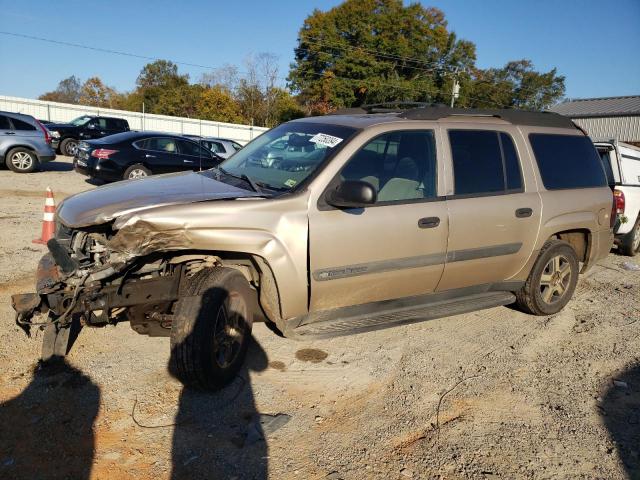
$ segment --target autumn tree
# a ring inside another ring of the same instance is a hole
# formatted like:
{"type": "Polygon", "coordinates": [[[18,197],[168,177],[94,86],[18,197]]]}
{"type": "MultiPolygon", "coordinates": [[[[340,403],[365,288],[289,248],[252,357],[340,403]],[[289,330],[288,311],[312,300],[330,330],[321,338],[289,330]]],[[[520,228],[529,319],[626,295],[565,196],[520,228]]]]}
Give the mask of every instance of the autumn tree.
{"type": "Polygon", "coordinates": [[[91,77],[85,81],[80,90],[79,103],[83,105],[111,108],[114,106],[114,100],[117,92],[112,88],[105,85],[99,77],[91,77]]]}
{"type": "Polygon", "coordinates": [[[55,90],[43,94],[38,97],[41,100],[53,101],[63,103],[77,104],[79,102],[82,85],[80,79],[74,75],[71,76],[60,81],[55,90]]]}
{"type": "Polygon", "coordinates": [[[233,97],[231,91],[220,85],[216,84],[208,88],[203,89],[196,104],[198,118],[209,120],[233,123],[243,123],[244,121],[239,104],[233,97]]]}

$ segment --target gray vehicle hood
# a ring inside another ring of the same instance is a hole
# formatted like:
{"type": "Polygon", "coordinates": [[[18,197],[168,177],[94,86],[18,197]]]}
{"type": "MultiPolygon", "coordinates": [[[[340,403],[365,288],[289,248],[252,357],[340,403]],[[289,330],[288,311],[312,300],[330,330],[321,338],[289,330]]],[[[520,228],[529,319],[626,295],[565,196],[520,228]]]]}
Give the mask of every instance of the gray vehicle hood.
{"type": "Polygon", "coordinates": [[[258,193],[232,186],[214,179],[211,172],[181,172],[172,174],[154,176],[139,180],[128,180],[100,187],[68,197],[62,202],[57,210],[57,217],[66,227],[75,228],[106,223],[122,215],[163,206],[205,201],[253,197],[261,197],[258,193]]]}

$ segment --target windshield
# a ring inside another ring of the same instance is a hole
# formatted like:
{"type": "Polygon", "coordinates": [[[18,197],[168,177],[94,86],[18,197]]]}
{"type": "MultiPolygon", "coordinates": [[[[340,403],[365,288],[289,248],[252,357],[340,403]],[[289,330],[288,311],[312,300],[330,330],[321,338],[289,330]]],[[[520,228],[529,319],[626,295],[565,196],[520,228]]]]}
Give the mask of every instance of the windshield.
{"type": "Polygon", "coordinates": [[[286,191],[291,190],[313,174],[323,162],[330,157],[345,144],[347,139],[355,133],[355,129],[343,126],[316,123],[298,122],[290,122],[281,125],[265,133],[240,150],[227,160],[220,164],[220,168],[223,172],[240,178],[246,176],[258,186],[278,191],[286,191]]]}
{"type": "Polygon", "coordinates": [[[81,126],[88,122],[91,118],[92,117],[86,116],[81,116],[69,122],[71,124],[75,126],[81,126]]]}

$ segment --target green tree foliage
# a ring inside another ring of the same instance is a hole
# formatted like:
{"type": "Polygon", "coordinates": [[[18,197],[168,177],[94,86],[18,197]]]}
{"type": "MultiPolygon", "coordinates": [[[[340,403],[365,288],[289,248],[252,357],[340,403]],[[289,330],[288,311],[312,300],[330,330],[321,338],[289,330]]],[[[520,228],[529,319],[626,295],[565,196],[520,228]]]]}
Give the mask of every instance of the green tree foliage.
{"type": "Polygon", "coordinates": [[[565,89],[564,76],[559,76],[555,68],[543,73],[535,71],[530,60],[509,61],[503,68],[498,69],[494,68],[476,71],[473,80],[463,92],[460,99],[460,105],[465,106],[483,108],[501,107],[541,110],[554,104],[563,96],[565,89]]]}
{"type": "Polygon", "coordinates": [[[425,8],[418,4],[404,6],[402,0],[347,0],[340,5],[326,12],[315,10],[305,21],[299,35],[299,40],[289,78],[292,87],[299,92],[308,105],[321,111],[329,106],[344,107],[387,101],[432,101],[447,98],[441,91],[446,81],[446,72],[471,68],[475,60],[475,46],[468,41],[459,40],[448,28],[442,12],[434,8],[425,8]]]}
{"type": "Polygon", "coordinates": [[[55,90],[45,93],[39,97],[40,100],[44,100],[65,103],[77,104],[80,99],[80,93],[82,86],[80,79],[73,75],[65,79],[61,80],[55,90]]]}
{"type": "Polygon", "coordinates": [[[449,104],[454,76],[460,81],[462,88],[458,105],[472,107],[511,107],[533,109],[547,108],[564,95],[564,77],[558,76],[555,69],[545,73],[536,72],[529,60],[512,61],[500,69],[493,68],[482,70],[475,67],[475,46],[471,41],[461,40],[450,30],[442,12],[435,8],[426,8],[416,3],[405,6],[402,0],[345,0],[343,3],[325,12],[316,10],[306,19],[299,33],[298,43],[289,76],[290,85],[300,96],[309,111],[315,114],[326,113],[336,108],[391,101],[428,102],[449,104]]]}

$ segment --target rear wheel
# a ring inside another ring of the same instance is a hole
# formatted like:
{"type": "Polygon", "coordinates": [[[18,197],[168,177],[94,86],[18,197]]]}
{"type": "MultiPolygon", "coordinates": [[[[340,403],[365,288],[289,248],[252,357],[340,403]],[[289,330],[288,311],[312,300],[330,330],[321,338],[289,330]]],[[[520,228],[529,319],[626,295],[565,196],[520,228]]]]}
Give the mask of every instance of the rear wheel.
{"type": "Polygon", "coordinates": [[[625,255],[633,257],[640,252],[640,215],[639,215],[633,228],[631,231],[623,236],[619,245],[620,251],[625,255]]]}
{"type": "Polygon", "coordinates": [[[131,166],[127,169],[123,175],[123,179],[140,179],[152,175],[152,172],[141,164],[136,164],[131,166]]]}
{"type": "Polygon", "coordinates": [[[544,245],[534,265],[524,286],[516,292],[517,306],[527,313],[538,315],[550,315],[559,312],[570,300],[575,290],[578,278],[578,261],[574,249],[566,242],[558,240],[551,240],[544,245]]]}
{"type": "Polygon", "coordinates": [[[74,157],[76,155],[78,147],[78,141],[72,138],[65,138],[60,144],[60,150],[63,155],[74,157]]]}
{"type": "Polygon", "coordinates": [[[39,164],[35,153],[25,148],[19,147],[20,148],[15,148],[8,152],[6,159],[6,166],[13,171],[19,173],[30,173],[34,171],[38,168],[39,164]]]}
{"type": "Polygon", "coordinates": [[[170,368],[172,373],[186,385],[208,390],[217,390],[232,381],[243,364],[251,334],[252,318],[248,300],[251,294],[251,288],[245,277],[237,270],[218,267],[203,270],[188,278],[175,308],[171,331],[171,353],[170,368]]]}

